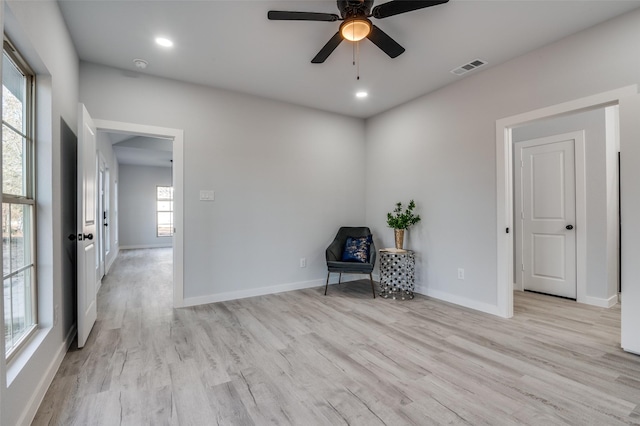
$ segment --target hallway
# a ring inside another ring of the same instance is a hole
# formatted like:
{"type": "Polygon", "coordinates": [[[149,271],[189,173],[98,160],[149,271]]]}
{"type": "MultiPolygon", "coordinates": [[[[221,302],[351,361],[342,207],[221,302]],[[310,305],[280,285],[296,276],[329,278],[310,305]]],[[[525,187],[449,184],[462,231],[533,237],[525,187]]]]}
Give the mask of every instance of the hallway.
{"type": "Polygon", "coordinates": [[[32,424],[79,425],[101,425],[120,424],[120,420],[127,420],[127,410],[136,411],[142,409],[152,411],[157,407],[157,418],[170,417],[171,403],[170,380],[164,360],[168,349],[172,348],[169,333],[173,319],[172,300],[172,248],[137,250],[122,250],[107,276],[103,280],[98,296],[98,318],[84,349],[77,350],[74,343],[67,354],[32,424]]]}

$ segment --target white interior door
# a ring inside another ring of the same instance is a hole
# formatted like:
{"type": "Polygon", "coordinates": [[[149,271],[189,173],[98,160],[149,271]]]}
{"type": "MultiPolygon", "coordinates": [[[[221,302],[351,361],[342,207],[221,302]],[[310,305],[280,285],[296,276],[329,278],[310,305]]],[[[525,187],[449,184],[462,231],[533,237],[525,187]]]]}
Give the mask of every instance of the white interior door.
{"type": "Polygon", "coordinates": [[[78,219],[77,279],[78,331],[78,347],[82,348],[86,342],[97,317],[96,295],[97,291],[96,266],[96,245],[94,237],[96,233],[96,128],[84,105],[80,103],[79,108],[78,154],[77,158],[78,164],[78,189],[77,193],[78,219]]]}
{"type": "Polygon", "coordinates": [[[576,233],[575,228],[576,208],[575,159],[575,140],[558,135],[534,140],[518,144],[519,148],[521,172],[522,272],[523,288],[527,290],[576,299],[576,233]]]}

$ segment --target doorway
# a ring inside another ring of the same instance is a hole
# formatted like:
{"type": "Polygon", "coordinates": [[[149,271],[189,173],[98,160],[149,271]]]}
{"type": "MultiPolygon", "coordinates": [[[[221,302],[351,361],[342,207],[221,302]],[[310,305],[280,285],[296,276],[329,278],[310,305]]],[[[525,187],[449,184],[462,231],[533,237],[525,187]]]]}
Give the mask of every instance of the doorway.
{"type": "Polygon", "coordinates": [[[514,221],[515,281],[517,289],[537,292],[577,300],[577,232],[583,233],[583,223],[577,224],[577,211],[585,208],[583,198],[577,199],[585,191],[576,191],[577,186],[584,186],[584,174],[576,173],[576,169],[584,170],[584,138],[582,132],[574,132],[518,142],[514,140],[516,165],[514,176],[515,200],[514,221]]]}
{"type": "Polygon", "coordinates": [[[623,88],[518,115],[502,119],[496,121],[496,132],[497,196],[496,200],[497,210],[497,303],[499,315],[508,318],[513,317],[514,262],[513,213],[514,209],[513,175],[513,131],[518,128],[547,118],[563,116],[571,113],[584,111],[616,105],[624,98],[631,97],[639,93],[636,85],[623,88]]]}
{"type": "MultiPolygon", "coordinates": [[[[183,291],[183,157],[183,130],[175,129],[96,119],[94,120],[98,133],[113,133],[145,138],[154,138],[172,141],[171,180],[174,188],[173,195],[173,222],[174,234],[172,239],[173,277],[173,307],[182,307],[184,298],[183,291]]],[[[113,189],[119,199],[123,191],[122,181],[118,178],[113,189]]],[[[113,213],[121,214],[121,203],[117,203],[113,213]]],[[[124,232],[119,225],[117,231],[124,232]]]]}

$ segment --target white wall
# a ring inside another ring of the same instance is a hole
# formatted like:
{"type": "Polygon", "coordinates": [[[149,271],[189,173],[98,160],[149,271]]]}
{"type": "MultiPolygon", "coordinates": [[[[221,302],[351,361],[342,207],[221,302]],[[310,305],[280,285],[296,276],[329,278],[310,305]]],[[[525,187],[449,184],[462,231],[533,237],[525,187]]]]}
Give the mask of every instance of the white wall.
{"type": "Polygon", "coordinates": [[[156,220],[156,186],[172,186],[171,167],[158,167],[127,165],[120,165],[119,213],[119,240],[121,249],[136,248],[172,247],[172,237],[157,237],[156,220]]]}
{"type": "Polygon", "coordinates": [[[53,315],[55,306],[59,306],[62,318],[71,309],[75,309],[68,297],[62,295],[69,283],[63,283],[61,270],[63,247],[61,231],[62,225],[60,214],[60,152],[61,118],[73,129],[77,129],[78,73],[78,59],[56,2],[52,1],[38,2],[9,1],[0,3],[5,9],[4,31],[9,35],[35,71],[39,80],[37,97],[38,111],[43,113],[38,116],[36,135],[38,162],[38,234],[39,330],[24,350],[7,366],[0,360],[0,376],[2,384],[0,390],[0,424],[6,425],[28,424],[34,414],[67,349],[67,338],[70,330],[67,321],[60,320],[55,325],[53,315]]]}
{"type": "MultiPolygon", "coordinates": [[[[607,136],[606,110],[600,109],[546,120],[515,129],[512,133],[512,139],[515,144],[514,155],[517,151],[517,142],[566,133],[574,131],[584,131],[585,139],[586,199],[586,295],[588,299],[584,302],[607,306],[607,301],[612,298],[617,300],[617,257],[609,251],[617,250],[617,187],[608,187],[608,181],[611,174],[617,181],[617,158],[607,155],[607,136]],[[611,211],[608,204],[610,197],[614,207],[611,211]],[[609,221],[612,221],[611,236],[609,232],[609,221]],[[616,272],[609,274],[612,269],[616,272]]],[[[515,245],[519,247],[520,220],[514,220],[515,245]]],[[[615,141],[611,140],[612,149],[615,150],[615,141]]]]}
{"type": "Polygon", "coordinates": [[[117,159],[114,153],[110,138],[103,132],[98,131],[97,138],[97,148],[104,159],[109,172],[109,210],[107,222],[109,226],[107,228],[109,233],[110,245],[110,250],[105,259],[106,273],[115,260],[119,250],[119,244],[118,237],[116,233],[117,229],[115,225],[118,219],[115,208],[116,204],[116,198],[115,185],[119,178],[119,168],[117,159]]]}
{"type": "Polygon", "coordinates": [[[469,75],[457,83],[367,120],[367,196],[366,221],[383,240],[379,246],[392,245],[392,232],[385,227],[385,214],[392,209],[394,202],[414,198],[424,220],[409,231],[408,247],[419,251],[418,272],[419,290],[424,293],[489,312],[497,313],[496,226],[496,181],[495,123],[498,119],[637,83],[640,78],[640,56],[634,54],[640,42],[640,12],[636,11],[474,75],[469,75]],[[458,267],[465,268],[466,280],[457,280],[458,267]]]}
{"type": "MultiPolygon", "coordinates": [[[[408,232],[407,245],[419,252],[418,279],[420,291],[490,312],[496,307],[495,119],[637,83],[640,78],[640,55],[634,54],[640,44],[640,12],[634,12],[494,68],[466,77],[455,84],[368,120],[366,127],[361,121],[263,99],[85,64],[81,68],[80,93],[95,118],[185,129],[185,296],[205,302],[211,295],[231,294],[284,283],[317,283],[325,276],[324,250],[339,225],[366,225],[372,227],[379,247],[393,245],[392,231],[385,227],[385,215],[397,201],[415,198],[423,221],[408,232]],[[198,189],[215,189],[216,202],[198,202],[198,189]],[[466,268],[466,280],[456,280],[457,267],[466,268]],[[307,257],[307,269],[298,268],[299,257],[307,257]]],[[[49,74],[51,111],[51,131],[41,140],[52,156],[40,156],[48,173],[49,196],[41,198],[40,212],[50,218],[44,229],[53,239],[42,246],[41,271],[51,277],[51,285],[43,294],[41,339],[20,373],[13,374],[7,387],[7,366],[0,360],[0,423],[14,426],[31,418],[65,350],[66,329],[52,324],[54,304],[70,310],[61,296],[60,245],[59,142],[61,117],[73,128],[77,128],[78,60],[55,2],[10,1],[14,17],[5,17],[7,31],[37,70],[49,74]]],[[[630,290],[623,295],[623,330],[637,318],[640,294],[634,260],[640,251],[636,229],[630,225],[631,238],[623,239],[623,285],[630,290]]],[[[626,217],[640,216],[640,205],[633,193],[640,168],[640,150],[630,149],[626,158],[623,132],[623,204],[626,217]]],[[[639,350],[637,333],[628,342],[639,350]]]]}
{"type": "Polygon", "coordinates": [[[184,130],[184,289],[185,303],[199,303],[250,294],[284,285],[278,289],[322,284],[326,273],[324,251],[340,225],[360,225],[364,224],[365,192],[365,157],[364,122],[360,120],[255,97],[123,71],[93,64],[81,63],[80,97],[94,118],[180,129],[184,130]],[[201,189],[215,190],[215,202],[201,202],[198,195],[201,189]],[[298,268],[301,257],[307,258],[307,268],[298,268]]]}

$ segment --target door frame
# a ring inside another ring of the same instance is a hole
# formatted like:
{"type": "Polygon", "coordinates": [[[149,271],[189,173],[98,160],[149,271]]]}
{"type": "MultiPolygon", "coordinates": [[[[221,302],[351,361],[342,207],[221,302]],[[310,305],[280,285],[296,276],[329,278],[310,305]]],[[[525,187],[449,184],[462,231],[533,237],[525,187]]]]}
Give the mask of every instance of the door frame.
{"type": "Polygon", "coordinates": [[[106,274],[106,257],[104,224],[105,222],[104,214],[105,206],[105,189],[108,184],[106,181],[106,161],[98,148],[97,150],[97,177],[98,189],[97,193],[98,197],[97,204],[97,216],[99,223],[99,228],[96,229],[96,237],[98,240],[99,253],[97,270],[98,268],[98,277],[97,277],[99,285],[98,290],[101,286],[101,281],[106,274]]]}
{"type": "Polygon", "coordinates": [[[545,119],[619,104],[620,99],[638,94],[638,85],[631,85],[614,90],[547,107],[516,115],[496,120],[496,208],[497,226],[496,231],[497,239],[496,243],[497,265],[497,312],[499,316],[509,318],[513,316],[514,263],[513,220],[513,152],[512,129],[545,119]]]}
{"type": "Polygon", "coordinates": [[[184,131],[180,129],[170,128],[98,119],[94,119],[97,130],[101,131],[132,134],[142,136],[173,139],[173,174],[172,178],[174,190],[174,224],[173,247],[173,307],[178,308],[184,305],[183,281],[184,225],[183,205],[184,161],[184,131]]]}
{"type": "MultiPolygon", "coordinates": [[[[519,142],[512,142],[513,147],[517,147],[521,144],[529,142],[540,142],[527,146],[537,146],[549,143],[544,141],[553,138],[568,140],[574,140],[575,203],[575,225],[576,251],[576,302],[586,303],[586,266],[587,248],[586,237],[588,224],[586,218],[586,152],[584,131],[575,131],[519,142]]],[[[522,262],[523,225],[518,226],[520,247],[515,244],[515,266],[522,262]]],[[[514,289],[523,290],[523,280],[522,274],[514,272],[514,289]]],[[[517,208],[522,199],[513,202],[513,217],[517,217],[517,208]]],[[[522,177],[517,171],[513,176],[513,182],[517,184],[516,177],[522,177]]],[[[515,187],[514,196],[521,192],[515,187]]],[[[516,229],[514,224],[514,239],[516,229]]]]}

